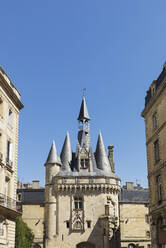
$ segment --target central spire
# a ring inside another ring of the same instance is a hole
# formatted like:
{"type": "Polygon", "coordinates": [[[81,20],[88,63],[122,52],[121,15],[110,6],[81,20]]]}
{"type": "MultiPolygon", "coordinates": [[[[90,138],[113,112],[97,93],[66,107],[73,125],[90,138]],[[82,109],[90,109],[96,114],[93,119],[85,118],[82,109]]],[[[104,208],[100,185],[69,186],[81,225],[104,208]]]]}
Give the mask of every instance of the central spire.
{"type": "Polygon", "coordinates": [[[78,140],[80,147],[86,147],[89,151],[90,142],[89,127],[89,123],[90,119],[86,103],[85,98],[84,96],[83,96],[81,105],[78,119],[79,123],[79,125],[78,140]]]}
{"type": "Polygon", "coordinates": [[[90,119],[88,112],[87,106],[86,103],[84,95],[83,97],[80,110],[78,118],[78,121],[84,123],[84,122],[88,122],[90,119]]]}

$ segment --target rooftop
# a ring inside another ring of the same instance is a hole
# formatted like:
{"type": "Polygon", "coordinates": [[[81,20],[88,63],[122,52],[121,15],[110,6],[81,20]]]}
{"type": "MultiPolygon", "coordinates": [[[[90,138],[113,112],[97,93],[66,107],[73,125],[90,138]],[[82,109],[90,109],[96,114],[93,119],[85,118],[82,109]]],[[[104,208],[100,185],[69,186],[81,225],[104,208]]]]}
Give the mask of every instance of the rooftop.
{"type": "Polygon", "coordinates": [[[155,94],[156,94],[159,88],[166,80],[166,61],[163,66],[163,70],[162,71],[156,81],[155,79],[150,86],[148,91],[147,92],[145,99],[145,108],[147,105],[155,94]]]}

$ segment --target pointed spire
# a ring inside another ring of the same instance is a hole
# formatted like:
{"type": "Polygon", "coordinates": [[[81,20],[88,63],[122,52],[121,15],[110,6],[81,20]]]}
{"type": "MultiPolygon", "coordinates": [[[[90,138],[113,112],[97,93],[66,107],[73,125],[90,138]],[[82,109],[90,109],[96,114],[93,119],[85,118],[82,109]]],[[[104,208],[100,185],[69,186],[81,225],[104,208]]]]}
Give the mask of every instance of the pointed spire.
{"type": "Polygon", "coordinates": [[[90,120],[90,118],[88,112],[87,106],[86,103],[84,95],[82,101],[79,115],[78,120],[81,122],[86,122],[90,120]]]}
{"type": "Polygon", "coordinates": [[[45,164],[56,164],[61,165],[61,163],[60,159],[57,154],[56,148],[54,140],[53,139],[52,145],[50,151],[48,155],[48,157],[45,164]]]}
{"type": "Polygon", "coordinates": [[[63,146],[62,151],[60,157],[61,157],[62,165],[62,170],[72,171],[71,170],[70,166],[72,159],[72,150],[70,140],[69,133],[67,132],[65,140],[63,146]]]}
{"type": "Polygon", "coordinates": [[[100,169],[104,171],[111,172],[111,168],[109,162],[105,148],[103,140],[101,133],[100,131],[98,138],[96,149],[95,158],[96,156],[96,161],[98,169],[100,169]]]}

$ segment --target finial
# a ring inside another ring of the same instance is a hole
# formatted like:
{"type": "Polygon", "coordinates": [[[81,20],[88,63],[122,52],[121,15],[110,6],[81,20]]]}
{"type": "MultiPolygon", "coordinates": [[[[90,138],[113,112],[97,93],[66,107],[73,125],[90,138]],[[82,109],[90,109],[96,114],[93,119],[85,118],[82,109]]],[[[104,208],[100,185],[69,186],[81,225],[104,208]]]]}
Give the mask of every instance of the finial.
{"type": "Polygon", "coordinates": [[[83,88],[83,98],[85,96],[86,88],[83,88]]]}

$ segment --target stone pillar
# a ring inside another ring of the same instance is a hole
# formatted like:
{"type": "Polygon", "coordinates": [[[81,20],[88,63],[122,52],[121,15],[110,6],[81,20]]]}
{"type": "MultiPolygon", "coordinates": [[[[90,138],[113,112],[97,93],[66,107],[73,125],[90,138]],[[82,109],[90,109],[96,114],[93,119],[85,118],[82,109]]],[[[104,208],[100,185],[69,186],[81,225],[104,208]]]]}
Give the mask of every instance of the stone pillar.
{"type": "Polygon", "coordinates": [[[108,157],[110,164],[112,172],[115,173],[114,163],[113,156],[113,152],[114,146],[109,145],[108,148],[108,157]]]}

